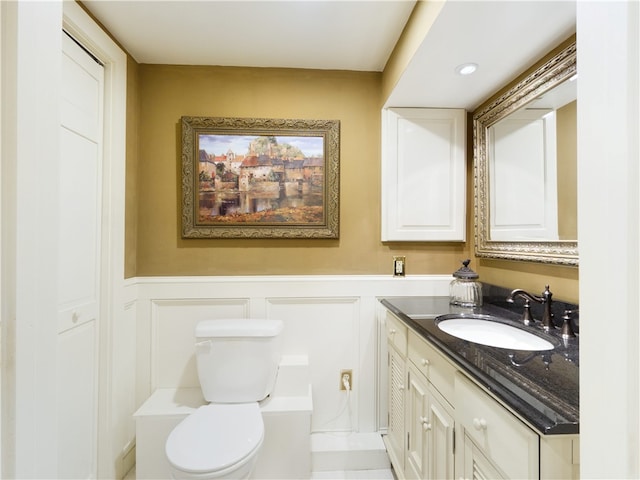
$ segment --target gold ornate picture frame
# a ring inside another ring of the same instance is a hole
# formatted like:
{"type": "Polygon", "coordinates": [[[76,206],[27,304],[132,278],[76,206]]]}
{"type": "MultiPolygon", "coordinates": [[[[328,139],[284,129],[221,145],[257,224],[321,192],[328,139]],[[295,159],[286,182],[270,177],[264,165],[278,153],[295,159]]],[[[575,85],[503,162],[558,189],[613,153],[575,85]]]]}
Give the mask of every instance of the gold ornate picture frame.
{"type": "Polygon", "coordinates": [[[194,117],[184,116],[182,120],[182,238],[310,238],[339,239],[339,169],[340,125],[338,120],[274,119],[262,118],[194,117]]]}

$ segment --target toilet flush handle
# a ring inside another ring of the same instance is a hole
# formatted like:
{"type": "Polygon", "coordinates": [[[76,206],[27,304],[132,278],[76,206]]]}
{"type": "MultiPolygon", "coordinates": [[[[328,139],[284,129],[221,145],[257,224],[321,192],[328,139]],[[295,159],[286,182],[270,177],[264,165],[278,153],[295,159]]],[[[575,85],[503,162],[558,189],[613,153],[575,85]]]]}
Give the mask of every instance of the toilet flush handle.
{"type": "Polygon", "coordinates": [[[206,341],[196,342],[195,347],[198,349],[210,349],[211,345],[211,340],[204,340],[206,341]]]}

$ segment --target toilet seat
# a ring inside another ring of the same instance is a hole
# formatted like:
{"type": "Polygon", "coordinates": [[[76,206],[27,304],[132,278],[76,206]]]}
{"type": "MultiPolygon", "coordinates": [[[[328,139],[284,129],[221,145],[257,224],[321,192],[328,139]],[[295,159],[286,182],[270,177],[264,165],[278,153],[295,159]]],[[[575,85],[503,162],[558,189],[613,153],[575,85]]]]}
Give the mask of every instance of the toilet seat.
{"type": "Polygon", "coordinates": [[[220,473],[236,469],[251,459],[261,445],[264,437],[264,425],[258,402],[239,404],[210,404],[200,407],[174,428],[167,439],[165,447],[167,459],[174,468],[180,471],[193,474],[220,473]]]}

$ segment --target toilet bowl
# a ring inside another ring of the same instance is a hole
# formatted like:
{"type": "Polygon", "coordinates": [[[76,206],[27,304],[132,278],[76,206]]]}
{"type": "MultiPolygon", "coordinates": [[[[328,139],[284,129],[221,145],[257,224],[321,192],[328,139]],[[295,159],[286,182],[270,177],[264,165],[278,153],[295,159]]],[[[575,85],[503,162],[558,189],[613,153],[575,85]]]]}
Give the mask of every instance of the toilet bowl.
{"type": "Polygon", "coordinates": [[[199,322],[196,328],[196,361],[199,380],[204,398],[210,403],[199,408],[176,426],[169,435],[165,444],[165,453],[175,479],[245,479],[249,477],[256,462],[264,437],[264,424],[258,403],[270,394],[275,384],[281,353],[281,343],[282,321],[276,320],[235,319],[231,320],[208,320],[199,322]]]}
{"type": "Polygon", "coordinates": [[[264,426],[260,409],[257,403],[248,403],[244,404],[210,404],[201,407],[179,424],[170,434],[166,443],[166,454],[172,469],[172,478],[177,479],[247,479],[253,469],[264,438],[264,426]]]}

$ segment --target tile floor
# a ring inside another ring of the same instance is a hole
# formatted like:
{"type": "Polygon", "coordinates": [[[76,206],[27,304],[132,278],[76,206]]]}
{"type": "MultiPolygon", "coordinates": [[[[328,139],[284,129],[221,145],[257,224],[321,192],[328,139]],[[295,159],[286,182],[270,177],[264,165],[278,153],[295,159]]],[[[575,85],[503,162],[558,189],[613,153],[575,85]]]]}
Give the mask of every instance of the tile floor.
{"type": "MultiPolygon", "coordinates": [[[[386,469],[384,470],[368,470],[346,471],[332,471],[312,472],[311,480],[396,480],[396,477],[391,469],[386,469]]],[[[124,480],[136,480],[135,467],[125,476],[124,480]]]]}
{"type": "Polygon", "coordinates": [[[384,470],[365,470],[343,471],[334,471],[312,472],[311,480],[395,480],[395,475],[391,469],[386,469],[384,470]]]}

